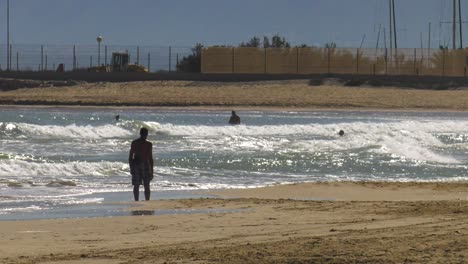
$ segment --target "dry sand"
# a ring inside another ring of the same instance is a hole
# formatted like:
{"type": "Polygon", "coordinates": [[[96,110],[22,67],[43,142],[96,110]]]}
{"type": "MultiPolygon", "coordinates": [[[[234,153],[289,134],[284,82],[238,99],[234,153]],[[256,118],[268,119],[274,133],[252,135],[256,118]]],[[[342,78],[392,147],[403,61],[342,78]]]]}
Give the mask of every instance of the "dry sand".
{"type": "Polygon", "coordinates": [[[468,90],[428,90],[406,89],[391,87],[348,87],[332,81],[326,81],[323,85],[313,86],[306,80],[294,80],[290,81],[265,81],[237,83],[223,82],[155,81],[120,83],[85,83],[72,86],[29,88],[0,92],[0,104],[59,105],[96,105],[119,106],[220,106],[231,107],[236,106],[263,107],[314,108],[368,108],[391,109],[417,109],[464,110],[468,109],[468,90]]]}
{"type": "Polygon", "coordinates": [[[0,263],[7,263],[464,263],[468,258],[468,183],[317,183],[279,186],[250,190],[230,190],[214,192],[223,199],[197,199],[139,202],[135,210],[150,212],[165,209],[219,209],[232,211],[186,214],[134,216],[80,219],[0,222],[0,263]]]}

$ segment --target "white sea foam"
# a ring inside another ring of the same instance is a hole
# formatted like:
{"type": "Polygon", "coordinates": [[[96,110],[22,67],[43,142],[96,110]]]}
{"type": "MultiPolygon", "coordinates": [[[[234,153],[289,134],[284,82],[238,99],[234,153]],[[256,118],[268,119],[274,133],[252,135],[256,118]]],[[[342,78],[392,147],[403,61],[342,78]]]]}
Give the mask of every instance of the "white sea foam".
{"type": "Polygon", "coordinates": [[[23,123],[0,123],[0,135],[13,135],[25,137],[61,138],[80,138],[93,139],[106,138],[127,137],[132,135],[131,131],[121,127],[114,125],[90,126],[92,125],[80,126],[74,124],[65,126],[53,125],[39,125],[23,123]]]}
{"type": "Polygon", "coordinates": [[[401,122],[374,123],[360,122],[337,124],[316,124],[294,125],[271,125],[257,126],[253,125],[225,126],[208,126],[163,124],[156,122],[145,122],[143,123],[153,131],[175,136],[196,136],[200,137],[207,136],[234,135],[250,136],[293,135],[297,134],[308,135],[335,136],[340,129],[344,129],[347,134],[369,133],[376,134],[385,134],[397,132],[404,134],[425,133],[444,133],[463,132],[468,131],[468,122],[444,121],[433,121],[429,122],[421,121],[403,121],[401,122]]]}
{"type": "MultiPolygon", "coordinates": [[[[56,163],[43,163],[31,162],[20,160],[0,160],[0,177],[9,177],[13,176],[18,177],[29,177],[50,176],[61,177],[84,176],[98,176],[121,175],[126,175],[128,170],[128,165],[120,162],[86,162],[84,161],[56,163]]],[[[55,183],[60,185],[60,182],[55,183]]]]}
{"type": "Polygon", "coordinates": [[[164,124],[153,122],[146,122],[146,125],[154,131],[168,135],[188,137],[185,140],[191,143],[189,147],[193,149],[237,151],[305,151],[309,152],[322,151],[350,151],[358,149],[367,148],[374,152],[395,155],[406,159],[444,163],[460,163],[457,159],[444,154],[437,153],[436,149],[447,147],[437,136],[444,133],[468,131],[468,122],[440,121],[429,122],[421,121],[404,121],[400,122],[373,123],[359,122],[339,124],[322,124],[263,126],[195,126],[164,124]],[[340,138],[337,134],[338,129],[345,129],[345,136],[340,138]],[[301,140],[304,136],[316,139],[301,140]]]}
{"type": "Polygon", "coordinates": [[[42,210],[46,209],[46,208],[34,205],[30,205],[32,206],[22,207],[12,207],[0,208],[0,214],[6,214],[14,212],[30,212],[42,210]]]}

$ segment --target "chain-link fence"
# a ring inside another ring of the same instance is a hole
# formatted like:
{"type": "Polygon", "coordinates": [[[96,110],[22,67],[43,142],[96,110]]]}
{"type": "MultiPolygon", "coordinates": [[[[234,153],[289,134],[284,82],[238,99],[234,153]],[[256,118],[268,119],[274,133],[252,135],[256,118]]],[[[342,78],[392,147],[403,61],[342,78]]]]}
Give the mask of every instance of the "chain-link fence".
{"type": "Polygon", "coordinates": [[[234,73],[257,74],[321,74],[325,73],[338,74],[399,75],[424,75],[447,76],[467,76],[468,50],[424,49],[367,49],[345,48],[260,48],[240,47],[236,48],[226,47],[210,47],[202,49],[201,69],[202,73],[234,73]]]}
{"type": "Polygon", "coordinates": [[[125,45],[40,45],[22,44],[10,45],[10,49],[6,49],[8,45],[4,44],[0,46],[0,70],[21,71],[55,71],[59,64],[63,64],[65,71],[77,71],[86,70],[91,67],[106,65],[111,64],[112,52],[120,52],[125,51],[129,53],[129,62],[145,66],[150,72],[167,71],[177,71],[177,65],[182,58],[192,53],[190,47],[177,47],[169,46],[165,47],[125,45]]]}

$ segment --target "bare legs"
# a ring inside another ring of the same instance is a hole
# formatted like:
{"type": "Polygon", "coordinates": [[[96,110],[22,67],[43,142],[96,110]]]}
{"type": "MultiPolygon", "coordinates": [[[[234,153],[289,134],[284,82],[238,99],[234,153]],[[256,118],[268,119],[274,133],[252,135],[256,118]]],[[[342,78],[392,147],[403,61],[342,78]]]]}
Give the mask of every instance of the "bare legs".
{"type": "MultiPolygon", "coordinates": [[[[150,186],[149,182],[144,184],[144,191],[145,199],[146,201],[150,200],[150,186]]],[[[134,185],[133,190],[134,197],[135,201],[139,201],[139,185],[134,185]]]]}
{"type": "Polygon", "coordinates": [[[149,181],[148,183],[144,185],[144,188],[145,200],[148,201],[150,200],[150,186],[149,181]]]}

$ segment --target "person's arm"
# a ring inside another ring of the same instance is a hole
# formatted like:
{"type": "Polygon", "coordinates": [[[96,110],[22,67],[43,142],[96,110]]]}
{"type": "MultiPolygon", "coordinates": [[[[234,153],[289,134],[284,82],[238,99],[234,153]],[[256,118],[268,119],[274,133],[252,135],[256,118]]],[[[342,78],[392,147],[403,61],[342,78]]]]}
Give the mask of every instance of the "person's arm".
{"type": "Polygon", "coordinates": [[[133,160],[134,148],[134,144],[132,141],[131,147],[129,153],[129,157],[128,159],[130,170],[131,175],[134,175],[134,165],[133,160]]]}
{"type": "Polygon", "coordinates": [[[154,176],[154,165],[153,154],[152,143],[150,143],[150,151],[149,155],[150,169],[150,179],[152,180],[154,176]]]}

